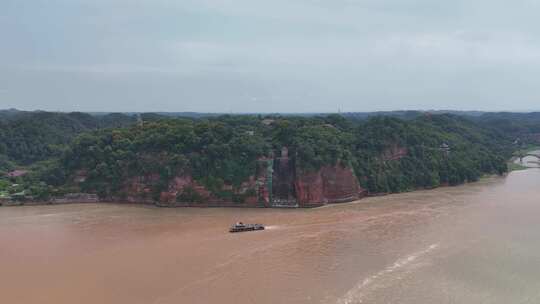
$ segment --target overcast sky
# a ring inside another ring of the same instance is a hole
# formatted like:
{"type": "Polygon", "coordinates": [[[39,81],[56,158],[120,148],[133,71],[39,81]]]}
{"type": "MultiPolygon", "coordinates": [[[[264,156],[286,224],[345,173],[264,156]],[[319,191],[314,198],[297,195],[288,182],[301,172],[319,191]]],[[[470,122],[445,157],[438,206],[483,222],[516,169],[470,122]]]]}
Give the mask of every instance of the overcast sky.
{"type": "Polygon", "coordinates": [[[0,108],[36,109],[70,111],[157,111],[246,112],[325,112],[412,109],[508,110],[521,111],[540,109],[540,0],[216,0],[0,0],[0,108]]]}

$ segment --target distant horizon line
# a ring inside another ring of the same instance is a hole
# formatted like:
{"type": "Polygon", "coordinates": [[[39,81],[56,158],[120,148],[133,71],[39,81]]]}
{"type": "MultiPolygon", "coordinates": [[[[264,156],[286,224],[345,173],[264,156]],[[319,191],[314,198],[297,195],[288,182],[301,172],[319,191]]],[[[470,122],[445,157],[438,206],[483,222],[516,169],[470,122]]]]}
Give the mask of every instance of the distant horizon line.
{"type": "Polygon", "coordinates": [[[454,112],[461,113],[518,113],[523,114],[540,112],[540,110],[496,110],[492,111],[486,110],[464,110],[442,109],[438,110],[434,109],[424,110],[417,109],[399,110],[385,110],[363,111],[351,111],[323,112],[325,111],[303,112],[235,112],[231,111],[227,112],[184,111],[105,111],[63,110],[45,110],[41,109],[29,110],[15,108],[11,107],[12,108],[0,108],[0,112],[7,112],[11,111],[24,112],[41,112],[64,113],[77,113],[100,114],[110,114],[114,113],[131,114],[179,114],[183,113],[190,114],[221,115],[274,115],[278,114],[293,115],[306,115],[329,114],[354,114],[387,113],[410,112],[437,113],[450,113],[454,112]]]}

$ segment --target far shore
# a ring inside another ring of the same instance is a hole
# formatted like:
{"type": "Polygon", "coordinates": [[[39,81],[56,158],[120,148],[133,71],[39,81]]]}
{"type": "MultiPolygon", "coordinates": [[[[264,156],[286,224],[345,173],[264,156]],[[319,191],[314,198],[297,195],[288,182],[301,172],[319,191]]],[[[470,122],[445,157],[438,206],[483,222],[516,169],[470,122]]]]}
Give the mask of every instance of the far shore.
{"type": "MultiPolygon", "coordinates": [[[[38,206],[55,205],[86,204],[102,204],[127,205],[154,206],[160,208],[221,208],[266,209],[314,209],[339,205],[359,203],[365,201],[366,199],[384,196],[394,196],[407,193],[417,192],[432,191],[440,188],[453,187],[460,187],[468,185],[482,183],[497,178],[501,178],[505,176],[491,175],[486,175],[481,177],[478,181],[470,182],[452,186],[447,184],[442,184],[436,187],[430,188],[420,188],[402,192],[392,193],[380,193],[368,194],[359,199],[344,202],[323,204],[317,206],[307,207],[300,207],[296,208],[292,207],[248,207],[232,202],[225,203],[185,204],[172,206],[168,205],[164,205],[158,202],[137,202],[115,201],[101,201],[85,202],[76,200],[70,201],[63,200],[59,201],[18,201],[0,200],[0,207],[38,206]]],[[[535,167],[525,167],[525,169],[532,169],[535,167]]],[[[509,171],[508,174],[512,172],[513,171],[509,171]]]]}

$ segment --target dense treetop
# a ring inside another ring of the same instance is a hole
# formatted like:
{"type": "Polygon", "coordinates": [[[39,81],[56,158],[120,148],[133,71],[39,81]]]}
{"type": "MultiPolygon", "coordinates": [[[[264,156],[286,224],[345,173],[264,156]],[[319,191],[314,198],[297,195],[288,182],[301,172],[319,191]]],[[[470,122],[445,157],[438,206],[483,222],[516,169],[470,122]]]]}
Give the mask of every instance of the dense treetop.
{"type": "Polygon", "coordinates": [[[83,113],[69,113],[31,112],[4,111],[0,118],[0,170],[2,167],[2,159],[8,159],[21,165],[28,165],[32,163],[60,156],[63,150],[72,139],[79,134],[86,131],[95,130],[99,128],[116,127],[122,127],[134,122],[134,118],[120,114],[112,114],[101,116],[94,116],[83,113]]]}

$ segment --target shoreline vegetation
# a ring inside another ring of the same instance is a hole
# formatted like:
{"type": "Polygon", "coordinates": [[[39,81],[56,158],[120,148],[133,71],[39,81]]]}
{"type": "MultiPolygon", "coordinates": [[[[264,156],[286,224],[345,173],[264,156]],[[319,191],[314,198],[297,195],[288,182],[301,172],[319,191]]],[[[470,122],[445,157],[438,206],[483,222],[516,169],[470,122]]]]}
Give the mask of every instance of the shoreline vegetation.
{"type": "Polygon", "coordinates": [[[530,169],[532,168],[525,166],[521,164],[516,163],[515,160],[517,160],[517,158],[511,158],[508,162],[508,168],[509,172],[516,171],[518,171],[530,169]]]}
{"type": "Polygon", "coordinates": [[[478,117],[418,112],[357,117],[354,113],[344,114],[293,116],[269,115],[227,115],[207,117],[173,117],[154,114],[133,115],[121,114],[92,115],[81,113],[61,113],[33,112],[11,113],[7,119],[0,110],[0,203],[7,205],[27,205],[90,202],[122,202],[152,204],[165,207],[193,206],[198,207],[315,207],[331,203],[354,201],[365,196],[376,196],[471,183],[490,175],[503,175],[510,171],[524,168],[511,159],[538,149],[540,124],[540,116],[527,120],[504,114],[488,113],[478,117]]]}
{"type": "MultiPolygon", "coordinates": [[[[162,205],[158,202],[149,203],[137,202],[107,201],[99,201],[101,200],[91,201],[72,200],[60,199],[62,200],[40,201],[4,201],[0,200],[0,207],[40,206],[80,204],[101,204],[124,205],[131,205],[152,206],[160,208],[170,208],[170,206],[162,205]]],[[[463,183],[461,184],[452,186],[448,185],[442,185],[431,188],[422,188],[396,193],[378,193],[370,194],[355,200],[347,201],[340,203],[305,207],[304,209],[308,209],[319,208],[343,204],[355,203],[359,203],[366,199],[370,198],[411,193],[413,192],[430,191],[442,188],[451,187],[460,187],[483,182],[495,178],[501,178],[504,176],[496,175],[485,175],[476,181],[463,183]]],[[[231,201],[225,206],[216,205],[198,206],[176,206],[179,208],[254,208],[252,207],[236,206],[231,201]]],[[[525,167],[525,169],[533,169],[530,167],[525,167]]],[[[264,207],[254,207],[255,208],[266,208],[264,207]]],[[[280,207],[272,207],[276,209],[280,207]]],[[[511,173],[512,171],[507,172],[511,173]]]]}
{"type": "MultiPolygon", "coordinates": [[[[139,202],[106,201],[102,201],[97,198],[90,198],[86,197],[84,200],[78,199],[57,199],[46,201],[18,201],[4,200],[0,199],[0,207],[35,206],[57,205],[80,204],[103,204],[124,205],[128,204],[135,205],[142,205],[153,206],[161,208],[168,208],[171,206],[162,205],[158,202],[147,203],[139,202]]],[[[447,187],[458,187],[483,182],[490,179],[504,177],[500,175],[487,174],[480,177],[477,181],[468,182],[452,186],[450,185],[440,185],[436,187],[428,188],[420,188],[397,193],[378,193],[368,194],[363,197],[354,200],[342,202],[341,204],[356,203],[368,198],[402,194],[421,191],[429,191],[447,187]]],[[[235,206],[231,201],[225,206],[216,205],[200,206],[179,206],[182,208],[247,208],[242,206],[235,206]]],[[[308,209],[325,207],[333,205],[339,205],[337,204],[323,205],[307,207],[308,209]]],[[[513,171],[517,171],[530,169],[534,169],[534,167],[528,167],[522,166],[524,169],[516,170],[508,170],[507,175],[513,171]]],[[[536,151],[540,151],[540,149],[534,149],[529,152],[536,151]]]]}

